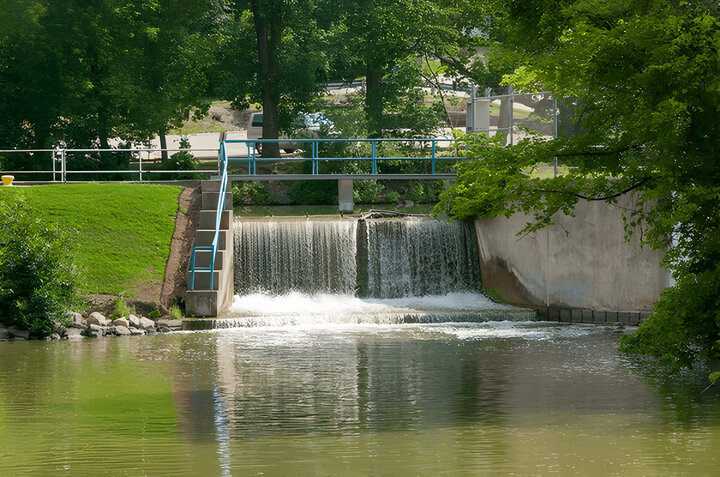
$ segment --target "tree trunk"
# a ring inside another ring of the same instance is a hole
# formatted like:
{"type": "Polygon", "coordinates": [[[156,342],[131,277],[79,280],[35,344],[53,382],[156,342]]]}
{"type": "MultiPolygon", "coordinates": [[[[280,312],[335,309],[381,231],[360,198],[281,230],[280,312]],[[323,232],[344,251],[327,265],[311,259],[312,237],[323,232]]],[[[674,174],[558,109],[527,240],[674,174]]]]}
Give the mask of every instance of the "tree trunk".
{"type": "MultiPolygon", "coordinates": [[[[262,75],[263,130],[262,139],[279,139],[279,128],[278,107],[279,97],[275,83],[275,77],[279,70],[278,55],[281,47],[282,31],[282,14],[280,10],[283,6],[278,6],[278,10],[269,15],[258,10],[257,1],[252,1],[252,7],[257,39],[258,55],[260,60],[262,75]]],[[[279,143],[262,144],[262,157],[280,157],[279,143]]]]}
{"type": "Polygon", "coordinates": [[[169,155],[167,149],[167,143],[166,132],[167,132],[164,127],[159,133],[160,145],[161,150],[162,148],[161,156],[162,154],[162,161],[166,163],[169,159],[169,155]]]}
{"type": "MultiPolygon", "coordinates": [[[[56,145],[52,143],[50,131],[50,121],[45,121],[45,117],[35,123],[35,149],[52,149],[56,145]]],[[[22,164],[22,160],[17,159],[13,168],[21,170],[52,170],[52,152],[40,153],[31,159],[29,164],[22,164]]],[[[26,155],[19,155],[18,159],[26,155]]],[[[15,155],[9,155],[11,158],[15,155]]]]}
{"type": "Polygon", "coordinates": [[[366,74],[366,89],[365,110],[366,118],[368,125],[368,133],[370,138],[381,138],[383,135],[383,94],[382,73],[381,69],[368,66],[366,74]]]}

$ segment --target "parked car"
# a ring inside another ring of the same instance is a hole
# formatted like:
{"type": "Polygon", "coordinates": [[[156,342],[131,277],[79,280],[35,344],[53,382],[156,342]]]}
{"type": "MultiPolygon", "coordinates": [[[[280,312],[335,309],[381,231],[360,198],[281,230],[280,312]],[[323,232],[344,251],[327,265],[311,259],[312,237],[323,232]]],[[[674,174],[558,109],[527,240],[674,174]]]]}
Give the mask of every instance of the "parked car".
{"type": "MultiPolygon", "coordinates": [[[[294,123],[295,129],[293,136],[299,138],[317,138],[322,131],[332,134],[333,122],[320,112],[314,113],[299,113],[294,123]]],[[[263,139],[262,135],[263,123],[263,111],[251,113],[247,127],[247,139],[263,139]]],[[[289,141],[287,142],[280,142],[280,148],[287,153],[291,153],[298,149],[299,144],[289,141]]],[[[258,151],[262,150],[262,144],[257,144],[258,151]]],[[[280,139],[287,139],[287,135],[283,134],[280,139]]]]}

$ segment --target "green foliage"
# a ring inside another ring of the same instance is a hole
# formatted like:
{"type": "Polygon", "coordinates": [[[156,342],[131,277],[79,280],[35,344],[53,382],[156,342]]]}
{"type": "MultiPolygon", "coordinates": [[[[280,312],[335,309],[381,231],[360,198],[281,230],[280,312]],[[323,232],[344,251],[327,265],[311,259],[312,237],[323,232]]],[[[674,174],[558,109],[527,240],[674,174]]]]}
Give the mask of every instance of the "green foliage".
{"type": "Polygon", "coordinates": [[[504,79],[524,92],[547,88],[575,105],[575,131],[552,142],[533,136],[505,148],[496,141],[476,136],[466,137],[468,159],[458,166],[458,180],[442,195],[438,211],[448,208],[456,218],[499,217],[522,211],[535,217],[524,231],[536,230],[552,223],[555,212],[571,215],[578,200],[602,200],[614,204],[624,194],[633,194],[635,201],[624,214],[628,233],[640,230],[645,243],[667,252],[664,262],[672,271],[678,285],[664,292],[652,315],[633,338],[624,339],[623,349],[654,354],[686,363],[693,359],[717,357],[718,267],[720,257],[720,167],[716,153],[720,134],[720,58],[716,55],[720,44],[720,20],[716,11],[700,4],[667,2],[662,0],[614,2],[602,0],[568,0],[555,4],[534,1],[528,9],[511,2],[498,2],[489,37],[504,38],[506,57],[514,72],[504,79]],[[532,175],[537,166],[552,163],[555,157],[568,169],[558,178],[532,175]]]}
{"type": "Polygon", "coordinates": [[[389,2],[343,0],[339,2],[326,2],[330,24],[327,30],[330,40],[328,49],[333,73],[347,80],[365,77],[364,111],[369,137],[424,135],[448,121],[443,104],[438,102],[425,103],[425,96],[417,87],[438,81],[437,74],[441,72],[447,76],[457,75],[459,66],[464,74],[479,42],[479,36],[464,34],[484,24],[486,16],[485,6],[478,2],[466,1],[450,2],[398,0],[389,2]]]}
{"type": "Polygon", "coordinates": [[[234,182],[232,187],[233,199],[233,205],[269,205],[275,203],[275,200],[268,190],[266,183],[260,182],[241,182],[243,183],[234,182]]]}
{"type": "Polygon", "coordinates": [[[502,294],[496,287],[490,287],[483,290],[483,292],[486,296],[492,300],[497,303],[504,304],[512,305],[512,303],[508,300],[502,294]]]}
{"type": "Polygon", "coordinates": [[[416,202],[423,202],[425,198],[425,193],[424,189],[423,184],[418,182],[410,186],[407,195],[408,200],[416,202]]]}
{"type": "Polygon", "coordinates": [[[307,180],[305,181],[294,181],[288,191],[288,195],[294,204],[337,204],[338,198],[337,181],[329,180],[307,180]]]}
{"type": "Polygon", "coordinates": [[[181,311],[177,305],[174,305],[169,312],[169,316],[174,319],[180,319],[183,317],[181,311]]]}
{"type": "MultiPolygon", "coordinates": [[[[99,0],[88,4],[74,0],[11,0],[4,2],[0,19],[3,29],[0,33],[0,105],[4,113],[0,119],[0,142],[6,146],[47,148],[63,142],[71,147],[108,147],[110,138],[146,140],[187,118],[190,110],[197,108],[196,115],[202,115],[208,106],[203,97],[208,85],[207,72],[215,60],[217,42],[217,24],[222,18],[218,2],[207,0],[188,2],[161,1],[153,2],[122,2],[115,0],[99,0]]],[[[98,156],[102,168],[109,168],[113,155],[98,156]]],[[[35,164],[22,164],[30,169],[35,164]]]]}
{"type": "Polygon", "coordinates": [[[685,274],[675,286],[664,290],[661,298],[656,304],[653,313],[633,335],[622,335],[621,340],[622,351],[655,355],[683,366],[691,365],[698,359],[707,361],[720,358],[720,263],[712,270],[707,270],[700,274],[685,274]]]}
{"type": "Polygon", "coordinates": [[[0,311],[0,321],[7,325],[29,330],[32,337],[43,337],[53,332],[53,321],[65,322],[64,312],[70,310],[79,301],[76,278],[77,272],[73,262],[74,251],[71,247],[72,242],[69,234],[56,224],[42,220],[28,204],[20,200],[14,201],[3,200],[0,204],[0,311]]]}
{"type": "Polygon", "coordinates": [[[161,315],[160,311],[158,309],[154,309],[148,313],[148,318],[153,320],[157,320],[161,315]]]}
{"type": "Polygon", "coordinates": [[[385,195],[385,200],[390,203],[396,203],[400,200],[400,196],[398,192],[396,191],[391,191],[385,195]]]}
{"type": "Polygon", "coordinates": [[[384,188],[385,187],[376,180],[363,180],[359,181],[354,181],[353,186],[353,199],[355,203],[374,203],[378,201],[379,194],[381,193],[384,188]]]}
{"type": "MultiPolygon", "coordinates": [[[[180,142],[180,148],[182,150],[173,154],[167,159],[163,158],[161,162],[162,169],[167,170],[194,170],[198,169],[200,165],[199,160],[195,158],[193,154],[189,151],[190,145],[189,140],[185,137],[183,137],[180,142]]],[[[203,176],[199,174],[193,174],[173,173],[168,175],[167,179],[179,180],[182,179],[199,179],[203,176]]]]}
{"type": "Polygon", "coordinates": [[[114,312],[110,315],[109,319],[115,319],[125,317],[129,317],[130,311],[127,306],[125,302],[122,298],[118,298],[114,303],[114,312]]]}

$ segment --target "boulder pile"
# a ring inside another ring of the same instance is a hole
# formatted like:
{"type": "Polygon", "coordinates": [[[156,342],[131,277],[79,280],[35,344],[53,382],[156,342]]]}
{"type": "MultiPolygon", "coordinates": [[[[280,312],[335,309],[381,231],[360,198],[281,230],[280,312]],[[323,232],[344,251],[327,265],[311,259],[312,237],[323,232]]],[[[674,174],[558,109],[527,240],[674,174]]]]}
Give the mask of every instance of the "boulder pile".
{"type": "MultiPolygon", "coordinates": [[[[74,312],[68,314],[69,321],[67,325],[56,323],[52,332],[47,340],[58,339],[82,339],[88,337],[131,336],[139,336],[160,333],[164,333],[181,329],[181,320],[161,319],[154,321],[145,317],[141,317],[131,314],[127,318],[123,317],[111,320],[98,312],[92,312],[85,316],[80,313],[74,312]]],[[[29,331],[12,327],[6,328],[0,327],[0,341],[11,340],[29,340],[29,331]]]]}

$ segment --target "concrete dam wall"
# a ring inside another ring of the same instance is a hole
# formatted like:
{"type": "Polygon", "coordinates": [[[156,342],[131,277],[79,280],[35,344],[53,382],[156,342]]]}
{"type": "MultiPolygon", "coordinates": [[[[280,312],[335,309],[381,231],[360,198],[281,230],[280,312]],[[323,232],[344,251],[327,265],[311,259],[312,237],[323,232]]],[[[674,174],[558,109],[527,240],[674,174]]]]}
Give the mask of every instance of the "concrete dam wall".
{"type": "Polygon", "coordinates": [[[647,316],[662,290],[670,284],[670,274],[659,265],[663,257],[663,251],[653,251],[648,245],[642,246],[638,230],[626,242],[622,213],[623,207],[631,206],[632,196],[623,196],[616,206],[601,202],[579,201],[573,218],[560,213],[553,221],[557,224],[521,237],[517,234],[532,218],[522,214],[475,222],[479,248],[483,288],[495,287],[507,298],[519,304],[530,305],[554,319],[565,321],[606,322],[637,322],[647,316]]]}

